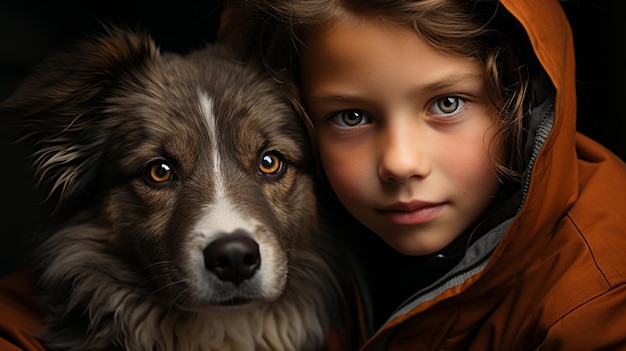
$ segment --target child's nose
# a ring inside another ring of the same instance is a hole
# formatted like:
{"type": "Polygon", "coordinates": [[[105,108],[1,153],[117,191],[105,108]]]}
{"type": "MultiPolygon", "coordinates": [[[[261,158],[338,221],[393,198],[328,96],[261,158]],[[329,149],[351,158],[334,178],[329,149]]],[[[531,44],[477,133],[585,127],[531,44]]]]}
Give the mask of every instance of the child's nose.
{"type": "Polygon", "coordinates": [[[379,178],[384,182],[404,183],[416,178],[424,178],[431,172],[431,166],[428,157],[428,146],[425,141],[421,141],[417,134],[406,128],[397,128],[396,131],[387,135],[384,142],[380,145],[379,178]]]}

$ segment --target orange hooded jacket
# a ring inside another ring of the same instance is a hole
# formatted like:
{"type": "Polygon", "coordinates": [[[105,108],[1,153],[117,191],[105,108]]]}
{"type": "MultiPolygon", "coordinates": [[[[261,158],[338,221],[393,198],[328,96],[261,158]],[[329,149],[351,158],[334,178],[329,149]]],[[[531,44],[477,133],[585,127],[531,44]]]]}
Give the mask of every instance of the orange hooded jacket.
{"type": "MultiPolygon", "coordinates": [[[[576,94],[574,48],[569,24],[557,0],[501,0],[502,5],[512,13],[526,29],[536,55],[555,89],[555,98],[534,113],[533,140],[525,182],[523,203],[513,218],[505,221],[470,247],[464,259],[444,277],[409,300],[378,331],[364,330],[362,351],[387,350],[584,350],[598,349],[626,350],[626,206],[626,164],[599,144],[576,132],[576,94]]],[[[29,276],[19,272],[0,281],[0,350],[44,350],[33,336],[47,312],[34,297],[29,276]]]]}

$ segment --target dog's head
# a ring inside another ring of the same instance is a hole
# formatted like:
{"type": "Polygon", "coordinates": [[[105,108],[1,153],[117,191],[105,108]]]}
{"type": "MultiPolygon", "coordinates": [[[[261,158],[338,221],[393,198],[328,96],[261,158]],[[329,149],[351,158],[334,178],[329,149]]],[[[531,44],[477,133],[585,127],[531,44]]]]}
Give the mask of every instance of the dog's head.
{"type": "Polygon", "coordinates": [[[310,154],[306,132],[275,84],[256,69],[230,60],[223,49],[213,47],[184,56],[160,53],[151,39],[146,35],[113,28],[104,35],[79,45],[76,50],[53,57],[38,69],[1,107],[1,113],[14,119],[22,134],[21,141],[30,147],[35,180],[49,206],[54,229],[44,246],[41,268],[49,279],[80,275],[83,270],[103,271],[120,285],[132,284],[184,310],[216,305],[235,305],[257,300],[272,300],[281,294],[286,281],[290,251],[309,245],[316,221],[310,154]]]}

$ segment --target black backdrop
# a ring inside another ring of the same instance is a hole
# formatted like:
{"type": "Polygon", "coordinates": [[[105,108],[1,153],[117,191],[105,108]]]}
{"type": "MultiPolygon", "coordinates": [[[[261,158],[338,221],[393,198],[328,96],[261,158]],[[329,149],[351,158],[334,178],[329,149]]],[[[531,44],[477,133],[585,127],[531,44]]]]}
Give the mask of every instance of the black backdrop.
{"type": "MultiPolygon", "coordinates": [[[[123,5],[112,6],[103,2],[61,3],[57,2],[33,3],[24,0],[0,2],[0,101],[8,95],[33,64],[54,50],[62,49],[84,35],[99,27],[98,20],[109,20],[140,25],[149,29],[162,49],[183,53],[213,41],[218,22],[220,7],[219,0],[192,1],[167,3],[142,0],[128,1],[123,5]]],[[[579,89],[579,114],[578,129],[609,147],[621,157],[626,160],[626,109],[620,103],[626,100],[626,89],[623,84],[626,80],[626,56],[624,52],[626,41],[626,30],[624,16],[625,2],[621,0],[569,0],[560,2],[566,12],[572,26],[577,54],[577,77],[579,89]]],[[[0,277],[11,270],[21,267],[26,255],[25,244],[36,225],[38,216],[33,203],[33,196],[26,184],[24,157],[6,143],[9,134],[1,120],[2,136],[0,143],[0,195],[0,277]]]]}

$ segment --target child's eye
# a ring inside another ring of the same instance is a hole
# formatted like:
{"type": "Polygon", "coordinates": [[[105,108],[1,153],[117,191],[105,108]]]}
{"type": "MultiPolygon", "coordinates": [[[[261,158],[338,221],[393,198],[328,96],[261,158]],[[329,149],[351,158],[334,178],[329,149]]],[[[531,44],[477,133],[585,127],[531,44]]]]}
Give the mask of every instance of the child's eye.
{"type": "Polygon", "coordinates": [[[452,114],[460,110],[464,106],[465,102],[463,99],[457,96],[446,96],[439,98],[431,105],[430,112],[437,115],[445,115],[452,114]]]}
{"type": "Polygon", "coordinates": [[[339,112],[332,117],[332,122],[341,127],[352,127],[369,122],[370,118],[366,113],[360,110],[346,110],[339,112]]]}

